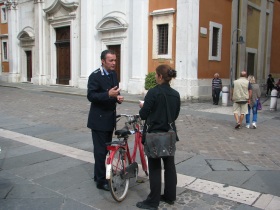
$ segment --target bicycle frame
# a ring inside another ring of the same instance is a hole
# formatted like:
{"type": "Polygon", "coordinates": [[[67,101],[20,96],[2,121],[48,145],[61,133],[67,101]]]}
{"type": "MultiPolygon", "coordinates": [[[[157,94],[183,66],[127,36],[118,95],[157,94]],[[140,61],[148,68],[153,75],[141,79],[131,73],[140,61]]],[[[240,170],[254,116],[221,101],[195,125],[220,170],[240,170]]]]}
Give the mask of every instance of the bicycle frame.
{"type": "Polygon", "coordinates": [[[134,126],[136,127],[135,138],[134,147],[133,152],[131,157],[133,162],[135,161],[137,152],[137,147],[139,150],[140,160],[141,160],[143,172],[144,171],[148,177],[148,168],[147,163],[145,159],[144,148],[143,149],[142,138],[142,132],[140,130],[140,126],[141,125],[137,124],[134,126]]]}
{"type": "Polygon", "coordinates": [[[115,153],[119,148],[123,148],[126,152],[127,158],[128,159],[123,161],[128,161],[128,164],[132,164],[130,163],[134,162],[132,158],[131,157],[129,149],[127,142],[127,140],[125,140],[125,144],[123,145],[119,145],[115,146],[109,145],[107,147],[108,152],[109,150],[109,155],[106,160],[106,179],[110,179],[110,174],[112,169],[111,166],[112,168],[111,162],[113,158],[115,153]]]}
{"type": "Polygon", "coordinates": [[[137,148],[139,149],[140,157],[143,169],[148,176],[148,171],[142,143],[142,134],[141,129],[142,124],[139,115],[128,115],[124,114],[119,116],[124,116],[128,119],[125,123],[125,128],[120,130],[116,130],[115,133],[120,141],[115,141],[108,143],[107,149],[109,153],[106,159],[106,178],[109,184],[112,196],[116,201],[120,202],[125,199],[128,192],[129,186],[129,180],[136,177],[136,181],[138,182],[137,175],[138,177],[138,165],[135,161],[136,158],[137,148]],[[132,156],[130,155],[130,151],[128,143],[128,139],[130,134],[135,134],[134,148],[132,156]],[[131,126],[134,126],[132,131],[131,126]]]}

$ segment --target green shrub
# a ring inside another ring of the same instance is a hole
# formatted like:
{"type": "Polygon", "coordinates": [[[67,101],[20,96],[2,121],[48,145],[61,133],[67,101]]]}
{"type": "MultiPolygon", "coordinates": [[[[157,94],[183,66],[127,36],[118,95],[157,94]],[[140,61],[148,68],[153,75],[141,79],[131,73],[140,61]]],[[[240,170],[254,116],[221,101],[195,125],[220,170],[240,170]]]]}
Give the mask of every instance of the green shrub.
{"type": "Polygon", "coordinates": [[[148,90],[156,86],[157,84],[155,78],[155,76],[156,72],[150,72],[146,75],[145,82],[145,89],[148,90]]]}

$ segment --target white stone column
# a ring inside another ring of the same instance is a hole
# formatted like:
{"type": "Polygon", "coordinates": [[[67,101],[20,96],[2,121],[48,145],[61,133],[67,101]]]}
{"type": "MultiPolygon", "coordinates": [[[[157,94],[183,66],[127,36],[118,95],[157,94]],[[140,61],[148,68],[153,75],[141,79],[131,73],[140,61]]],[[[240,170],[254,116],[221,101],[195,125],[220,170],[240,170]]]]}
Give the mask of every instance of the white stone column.
{"type": "MultiPolygon", "coordinates": [[[[230,43],[231,47],[230,54],[230,60],[231,66],[229,66],[229,81],[230,83],[231,71],[232,69],[232,74],[235,74],[233,75],[232,76],[232,80],[233,82],[236,78],[235,76],[236,64],[236,57],[237,45],[235,40],[237,40],[238,34],[240,37],[240,31],[236,30],[238,29],[238,24],[239,4],[239,0],[233,0],[232,3],[232,8],[231,27],[231,35],[230,33],[231,39],[232,39],[230,43]]],[[[244,38],[243,34],[242,35],[244,38]]]]}
{"type": "Polygon", "coordinates": [[[148,4],[146,0],[132,0],[134,1],[129,0],[130,7],[130,11],[135,11],[126,13],[130,15],[129,18],[129,27],[128,31],[129,35],[128,51],[126,52],[130,55],[126,62],[128,65],[126,68],[128,72],[126,73],[125,77],[129,77],[128,80],[128,84],[127,89],[129,93],[135,94],[144,92],[144,84],[145,76],[148,72],[148,58],[147,54],[148,50],[148,8],[148,4]]]}
{"type": "Polygon", "coordinates": [[[18,32],[19,34],[18,27],[18,4],[17,0],[13,0],[15,1],[5,1],[5,4],[8,10],[8,45],[9,65],[9,72],[8,81],[11,82],[18,82],[20,81],[19,62],[19,42],[17,38],[18,32]]]}
{"type": "Polygon", "coordinates": [[[264,59],[265,65],[265,69],[261,69],[260,74],[260,77],[258,78],[258,82],[261,78],[263,82],[264,80],[265,82],[266,77],[270,72],[270,60],[271,56],[272,34],[273,22],[274,6],[274,2],[270,1],[267,3],[269,4],[268,7],[269,13],[268,15],[267,38],[265,41],[266,41],[266,56],[264,59]],[[263,71],[265,71],[265,77],[263,78],[262,79],[261,75],[263,75],[263,71]]]}
{"type": "MultiPolygon", "coordinates": [[[[247,16],[248,0],[243,0],[239,2],[241,8],[240,21],[239,25],[240,24],[239,28],[242,30],[242,34],[245,44],[238,44],[238,68],[236,72],[237,74],[237,78],[239,78],[239,74],[242,70],[246,69],[245,63],[246,55],[246,43],[247,25],[247,16]]],[[[241,34],[236,34],[239,36],[241,35],[241,34]]]]}
{"type": "Polygon", "coordinates": [[[45,33],[45,14],[43,11],[44,0],[34,0],[34,22],[35,42],[34,50],[35,50],[34,56],[35,55],[33,60],[35,68],[35,74],[32,78],[32,82],[36,84],[42,85],[46,85],[47,83],[46,66],[46,60],[45,33]]]}
{"type": "Polygon", "coordinates": [[[94,48],[97,46],[94,46],[94,33],[96,24],[93,22],[94,16],[94,9],[93,7],[94,1],[82,0],[80,2],[80,49],[81,53],[79,53],[80,57],[79,59],[80,61],[79,83],[78,87],[82,88],[86,88],[87,86],[87,80],[89,75],[94,69],[98,67],[99,66],[94,66],[94,48]]]}
{"type": "Polygon", "coordinates": [[[173,81],[174,87],[178,90],[180,94],[182,99],[194,99],[198,98],[199,90],[197,75],[198,71],[198,51],[199,13],[199,1],[195,0],[177,0],[177,12],[176,35],[176,63],[175,68],[177,71],[177,78],[173,81]]]}
{"type": "Polygon", "coordinates": [[[257,57],[258,55],[257,63],[257,67],[256,78],[258,78],[263,75],[262,73],[264,69],[263,70],[265,59],[265,54],[266,34],[267,27],[266,14],[266,7],[267,1],[261,1],[260,21],[259,24],[259,33],[258,48],[258,52],[257,57]]]}

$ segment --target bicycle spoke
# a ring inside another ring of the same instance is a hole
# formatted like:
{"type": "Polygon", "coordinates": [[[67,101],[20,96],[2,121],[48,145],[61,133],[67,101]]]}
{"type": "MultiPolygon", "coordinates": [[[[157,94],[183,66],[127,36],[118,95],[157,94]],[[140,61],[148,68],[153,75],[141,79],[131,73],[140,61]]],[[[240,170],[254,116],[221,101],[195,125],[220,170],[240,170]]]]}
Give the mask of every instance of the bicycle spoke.
{"type": "Polygon", "coordinates": [[[127,165],[127,157],[124,149],[120,148],[114,153],[114,155],[111,163],[112,165],[112,169],[111,176],[109,184],[110,184],[110,190],[112,195],[115,200],[119,202],[123,200],[126,196],[128,191],[129,183],[129,179],[124,179],[123,177],[125,169],[127,165]]]}

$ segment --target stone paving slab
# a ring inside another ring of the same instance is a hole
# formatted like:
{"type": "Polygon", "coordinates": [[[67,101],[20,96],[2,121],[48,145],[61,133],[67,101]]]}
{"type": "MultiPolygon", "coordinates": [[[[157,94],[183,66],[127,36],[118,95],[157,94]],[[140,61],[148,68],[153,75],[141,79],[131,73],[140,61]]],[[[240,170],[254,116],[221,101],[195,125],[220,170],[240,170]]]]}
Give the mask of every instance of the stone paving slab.
{"type": "Polygon", "coordinates": [[[10,128],[9,130],[15,131],[26,135],[35,136],[43,134],[48,134],[52,132],[56,132],[62,130],[59,127],[48,124],[37,124],[33,126],[30,126],[22,128],[12,129],[10,128]]]}
{"type": "Polygon", "coordinates": [[[204,157],[200,155],[198,155],[176,165],[176,167],[177,173],[184,174],[195,177],[200,177],[212,171],[211,169],[206,162],[204,157]]]}
{"type": "Polygon", "coordinates": [[[280,171],[257,171],[251,179],[250,179],[242,185],[240,186],[244,188],[249,188],[255,191],[264,193],[268,194],[272,194],[278,196],[280,196],[280,171]]]}
{"type": "Polygon", "coordinates": [[[93,180],[93,169],[94,165],[90,163],[83,163],[85,164],[78,165],[53,174],[44,176],[40,178],[32,180],[35,182],[49,189],[51,189],[57,192],[59,192],[68,188],[72,186],[73,185],[78,185],[83,182],[87,181],[92,182],[93,180]]]}
{"type": "Polygon", "coordinates": [[[3,151],[2,151],[0,155],[0,159],[15,157],[17,157],[23,155],[37,152],[42,150],[42,149],[30,146],[31,145],[14,144],[13,147],[9,147],[9,149],[6,149],[4,142],[2,142],[1,143],[1,147],[3,151]],[[4,146],[2,146],[2,143],[3,143],[4,146]]]}
{"type": "Polygon", "coordinates": [[[37,179],[44,176],[56,173],[75,166],[83,164],[83,162],[78,160],[72,159],[68,157],[60,157],[62,158],[58,158],[51,160],[26,166],[24,167],[7,170],[10,172],[14,174],[16,174],[29,180],[37,179]]]}
{"type": "Polygon", "coordinates": [[[2,200],[0,200],[0,202],[1,210],[8,209],[6,210],[13,209],[27,210],[36,209],[58,210],[78,210],[76,209],[83,210],[94,210],[96,209],[85,205],[71,199],[67,199],[62,197],[59,198],[39,198],[33,199],[29,198],[25,199],[16,199],[16,202],[11,202],[10,199],[2,200]]]}
{"type": "Polygon", "coordinates": [[[245,172],[237,171],[212,171],[200,177],[203,179],[221,183],[234,186],[240,187],[256,173],[255,171],[243,171],[245,172]]]}
{"type": "Polygon", "coordinates": [[[38,198],[53,198],[60,197],[62,196],[48,189],[41,187],[41,186],[31,183],[29,184],[14,184],[12,190],[11,190],[6,198],[7,199],[18,199],[27,198],[31,199],[38,198]]]}
{"type": "MultiPolygon", "coordinates": [[[[56,153],[48,152],[50,151],[39,150],[35,152],[34,153],[34,148],[31,153],[14,156],[13,157],[9,156],[5,156],[5,159],[0,160],[0,168],[6,170],[8,170],[23,167],[39,163],[63,157],[62,155],[56,153]]],[[[19,148],[24,150],[26,147],[25,145],[24,147],[21,147],[19,148]]]]}

